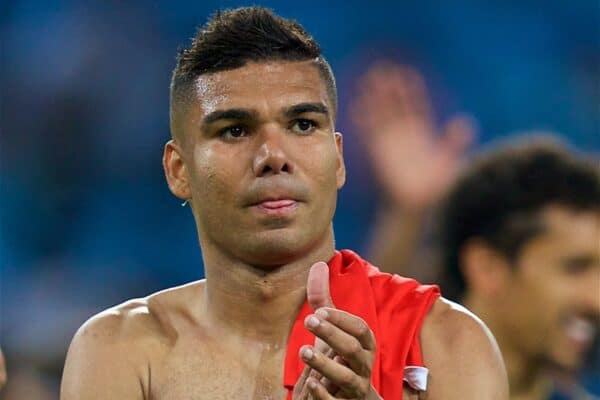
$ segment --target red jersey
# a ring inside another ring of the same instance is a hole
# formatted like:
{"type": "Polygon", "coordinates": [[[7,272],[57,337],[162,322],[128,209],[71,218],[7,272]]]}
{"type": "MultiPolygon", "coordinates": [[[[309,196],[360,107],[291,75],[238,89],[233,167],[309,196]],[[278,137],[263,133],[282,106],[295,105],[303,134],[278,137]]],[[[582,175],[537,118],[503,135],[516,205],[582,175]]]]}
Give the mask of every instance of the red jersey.
{"type": "MultiPolygon", "coordinates": [[[[330,293],[335,307],[360,317],[367,323],[373,332],[377,343],[371,381],[373,386],[384,399],[401,399],[404,380],[423,365],[419,339],[419,332],[425,316],[434,302],[440,296],[439,287],[431,285],[420,285],[417,281],[381,272],[351,250],[336,251],[334,257],[328,262],[330,274],[330,293]]],[[[304,327],[304,320],[312,311],[305,301],[292,328],[288,342],[284,370],[284,385],[288,390],[287,400],[291,400],[293,388],[305,366],[298,354],[300,347],[306,344],[313,345],[316,337],[304,327]]]]}

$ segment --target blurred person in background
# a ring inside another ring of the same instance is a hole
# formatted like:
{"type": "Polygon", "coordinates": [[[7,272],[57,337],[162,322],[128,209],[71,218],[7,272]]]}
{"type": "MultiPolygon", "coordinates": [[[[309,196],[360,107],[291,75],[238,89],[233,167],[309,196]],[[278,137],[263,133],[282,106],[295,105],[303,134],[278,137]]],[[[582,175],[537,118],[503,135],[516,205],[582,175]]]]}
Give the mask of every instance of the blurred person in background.
{"type": "Polygon", "coordinates": [[[337,96],[333,75],[317,44],[297,22],[280,18],[263,8],[249,7],[217,13],[197,34],[190,48],[180,54],[171,87],[171,125],[173,139],[166,144],[163,161],[169,188],[175,196],[190,203],[197,226],[207,279],[127,302],[91,318],[77,333],[68,352],[61,392],[62,399],[141,398],[270,398],[319,399],[348,398],[364,399],[395,398],[415,399],[426,390],[429,399],[505,399],[507,391],[502,362],[488,330],[470,313],[440,298],[436,288],[379,272],[351,251],[335,252],[332,220],[339,190],[346,181],[341,134],[335,131],[337,96]],[[424,362],[434,378],[427,387],[424,362]]]}
{"type": "MultiPolygon", "coordinates": [[[[596,164],[573,153],[552,138],[534,135],[535,139],[519,140],[491,150],[478,157],[453,186],[442,208],[441,225],[441,241],[447,293],[483,318],[497,338],[506,363],[512,400],[544,400],[551,397],[553,386],[548,374],[550,368],[574,373],[582,365],[597,332],[600,313],[599,289],[600,277],[600,172],[596,164]]],[[[572,385],[565,396],[571,399],[589,399],[580,387],[572,385]]]]}
{"type": "Polygon", "coordinates": [[[468,119],[458,116],[451,118],[441,134],[437,134],[429,100],[421,75],[413,69],[388,62],[379,62],[360,79],[358,95],[351,105],[351,114],[367,148],[373,170],[382,188],[383,200],[379,206],[370,243],[371,258],[384,270],[435,282],[450,282],[445,290],[477,314],[482,316],[499,339],[507,364],[513,399],[547,399],[551,390],[551,377],[561,377],[560,387],[571,398],[586,398],[582,389],[573,383],[573,372],[580,366],[594,339],[600,305],[599,240],[600,185],[596,166],[572,154],[550,136],[528,143],[518,141],[510,146],[490,152],[483,160],[468,168],[460,183],[454,187],[465,151],[473,136],[473,129],[468,119]],[[423,246],[423,234],[427,229],[427,217],[437,211],[448,190],[452,191],[444,210],[441,243],[423,246]],[[443,278],[445,267],[455,273],[443,278]],[[523,268],[530,268],[529,275],[525,275],[523,268]]]}

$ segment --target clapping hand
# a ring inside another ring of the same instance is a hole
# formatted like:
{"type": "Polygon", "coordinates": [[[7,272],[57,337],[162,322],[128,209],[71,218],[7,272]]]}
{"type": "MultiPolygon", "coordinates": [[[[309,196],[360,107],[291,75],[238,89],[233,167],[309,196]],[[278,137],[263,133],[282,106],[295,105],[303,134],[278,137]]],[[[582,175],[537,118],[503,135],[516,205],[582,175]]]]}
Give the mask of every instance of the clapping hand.
{"type": "Polygon", "coordinates": [[[371,384],[371,375],[375,354],[375,338],[369,326],[359,317],[335,308],[329,292],[329,270],[326,263],[318,262],[311,267],[307,283],[307,293],[309,305],[316,313],[306,316],[305,327],[313,333],[317,338],[314,346],[304,345],[300,350],[300,357],[307,365],[295,386],[293,396],[293,400],[317,399],[321,400],[344,399],[379,400],[381,399],[371,384]]]}

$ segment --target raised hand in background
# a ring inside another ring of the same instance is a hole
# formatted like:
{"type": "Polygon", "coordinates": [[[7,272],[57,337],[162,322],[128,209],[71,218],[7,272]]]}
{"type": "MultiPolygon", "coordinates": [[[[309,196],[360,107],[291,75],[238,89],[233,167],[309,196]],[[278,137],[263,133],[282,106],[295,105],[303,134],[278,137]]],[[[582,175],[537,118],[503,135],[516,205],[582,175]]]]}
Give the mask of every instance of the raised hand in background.
{"type": "Polygon", "coordinates": [[[384,193],[384,201],[380,206],[371,241],[371,260],[385,271],[407,274],[406,266],[414,254],[420,237],[424,213],[436,204],[455,180],[463,157],[474,136],[474,130],[469,118],[460,115],[452,117],[441,129],[437,129],[428,94],[421,74],[412,68],[388,62],[375,63],[358,81],[358,94],[350,104],[350,115],[367,150],[374,173],[384,193]]]}

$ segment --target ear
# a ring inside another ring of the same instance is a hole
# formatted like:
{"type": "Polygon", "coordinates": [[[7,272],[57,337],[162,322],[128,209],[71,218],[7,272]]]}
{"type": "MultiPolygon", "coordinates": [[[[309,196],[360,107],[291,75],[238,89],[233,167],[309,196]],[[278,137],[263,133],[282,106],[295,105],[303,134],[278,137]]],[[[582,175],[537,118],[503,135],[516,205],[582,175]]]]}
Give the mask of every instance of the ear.
{"type": "Polygon", "coordinates": [[[480,239],[472,239],[465,244],[460,253],[460,266],[467,286],[467,290],[476,296],[484,298],[495,298],[508,288],[511,269],[509,262],[504,256],[490,246],[484,241],[480,239]]]}
{"type": "Polygon", "coordinates": [[[344,186],[346,178],[346,171],[343,154],[343,135],[339,132],[334,132],[336,144],[338,161],[337,164],[336,178],[337,180],[337,188],[340,189],[344,186]]]}
{"type": "Polygon", "coordinates": [[[177,197],[183,200],[187,200],[191,198],[191,193],[189,185],[187,170],[182,155],[182,151],[178,144],[175,140],[170,140],[165,144],[163,156],[163,166],[166,178],[170,191],[177,197]]]}

